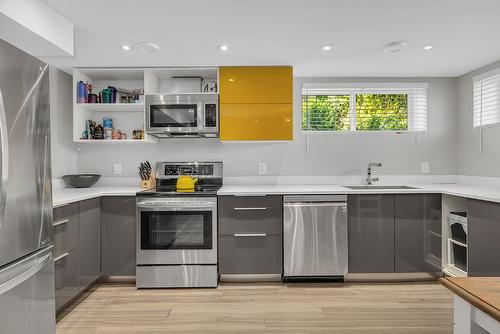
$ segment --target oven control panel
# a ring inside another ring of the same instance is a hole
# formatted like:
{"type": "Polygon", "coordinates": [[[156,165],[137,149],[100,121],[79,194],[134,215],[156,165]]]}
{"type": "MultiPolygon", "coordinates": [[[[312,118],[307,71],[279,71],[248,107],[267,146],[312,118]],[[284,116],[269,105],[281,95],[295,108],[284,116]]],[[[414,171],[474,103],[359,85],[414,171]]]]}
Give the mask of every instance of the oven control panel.
{"type": "MultiPolygon", "coordinates": [[[[218,179],[223,177],[223,163],[220,161],[202,161],[198,162],[156,162],[156,179],[176,180],[179,175],[190,175],[204,179],[218,179]]],[[[221,184],[222,180],[220,180],[221,184]]]]}
{"type": "Polygon", "coordinates": [[[165,165],[164,171],[164,175],[167,176],[190,175],[213,175],[213,165],[165,165]]]}

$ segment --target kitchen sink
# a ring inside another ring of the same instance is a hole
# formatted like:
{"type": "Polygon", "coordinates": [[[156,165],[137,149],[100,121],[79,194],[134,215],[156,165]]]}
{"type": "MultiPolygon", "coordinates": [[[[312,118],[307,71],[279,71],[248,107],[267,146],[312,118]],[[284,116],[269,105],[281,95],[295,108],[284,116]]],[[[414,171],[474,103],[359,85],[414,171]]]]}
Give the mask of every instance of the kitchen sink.
{"type": "Polygon", "coordinates": [[[355,190],[367,190],[378,189],[382,190],[386,189],[388,190],[392,190],[403,189],[401,190],[408,189],[416,189],[418,188],[408,186],[400,185],[395,185],[393,186],[389,185],[385,186],[379,185],[357,185],[355,186],[345,186],[343,187],[355,190]]]}

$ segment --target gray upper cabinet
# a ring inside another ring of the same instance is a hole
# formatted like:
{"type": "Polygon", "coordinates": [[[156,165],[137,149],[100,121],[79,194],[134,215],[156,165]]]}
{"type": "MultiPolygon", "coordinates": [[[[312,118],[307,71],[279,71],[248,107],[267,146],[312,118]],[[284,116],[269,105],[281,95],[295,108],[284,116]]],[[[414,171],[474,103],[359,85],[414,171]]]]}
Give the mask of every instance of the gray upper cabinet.
{"type": "Polygon", "coordinates": [[[387,273],[394,272],[394,195],[366,194],[368,195],[348,195],[348,248],[349,252],[348,257],[348,271],[351,273],[387,273]]]}
{"type": "Polygon", "coordinates": [[[87,287],[99,278],[100,274],[100,252],[101,244],[100,240],[101,230],[101,198],[95,198],[87,200],[78,203],[79,207],[79,280],[80,291],[87,287]]]}
{"type": "Polygon", "coordinates": [[[441,272],[441,194],[397,194],[395,197],[395,272],[403,273],[406,272],[441,272]]]}
{"type": "Polygon", "coordinates": [[[101,257],[101,272],[102,276],[135,276],[136,258],[136,210],[135,197],[103,197],[102,201],[101,248],[102,252],[101,257]]]}
{"type": "Polygon", "coordinates": [[[251,274],[255,275],[264,274],[281,274],[282,270],[282,196],[257,196],[253,197],[225,196],[219,196],[218,201],[219,269],[220,274],[251,274]]]}
{"type": "Polygon", "coordinates": [[[468,245],[468,276],[474,277],[485,276],[500,276],[500,204],[496,203],[469,199],[467,202],[467,209],[468,215],[467,219],[468,239],[467,241],[468,245]]]}

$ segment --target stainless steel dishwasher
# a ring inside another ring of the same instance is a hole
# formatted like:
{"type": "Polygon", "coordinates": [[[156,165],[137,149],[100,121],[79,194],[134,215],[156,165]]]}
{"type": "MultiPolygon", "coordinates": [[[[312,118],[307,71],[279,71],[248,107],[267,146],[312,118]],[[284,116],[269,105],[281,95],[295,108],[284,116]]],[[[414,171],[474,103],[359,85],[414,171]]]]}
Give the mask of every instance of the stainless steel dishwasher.
{"type": "Polygon", "coordinates": [[[318,279],[341,279],[348,272],[347,213],[347,195],[326,195],[322,196],[312,195],[304,195],[302,196],[285,196],[283,205],[284,215],[284,281],[318,279]]]}

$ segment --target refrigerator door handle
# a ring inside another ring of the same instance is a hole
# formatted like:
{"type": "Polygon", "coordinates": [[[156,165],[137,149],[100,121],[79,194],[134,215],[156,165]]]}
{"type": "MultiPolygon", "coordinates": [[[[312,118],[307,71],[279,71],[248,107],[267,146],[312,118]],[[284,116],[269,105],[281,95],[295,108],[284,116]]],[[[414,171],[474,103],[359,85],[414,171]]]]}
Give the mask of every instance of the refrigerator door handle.
{"type": "MultiPolygon", "coordinates": [[[[23,264],[23,267],[29,267],[28,269],[20,273],[15,272],[14,274],[10,275],[6,274],[6,279],[2,282],[0,282],[0,295],[1,295],[22,283],[32,277],[45,267],[45,266],[52,258],[52,254],[51,252],[40,258],[35,257],[27,263],[23,264]]],[[[0,279],[2,279],[2,274],[0,271],[0,279]]],[[[9,268],[3,270],[8,272],[9,268]]]]}
{"type": "Polygon", "coordinates": [[[3,224],[4,217],[5,213],[7,185],[9,164],[8,139],[8,134],[6,120],[6,111],[2,92],[0,89],[0,148],[1,152],[0,175],[0,231],[3,224]]]}

